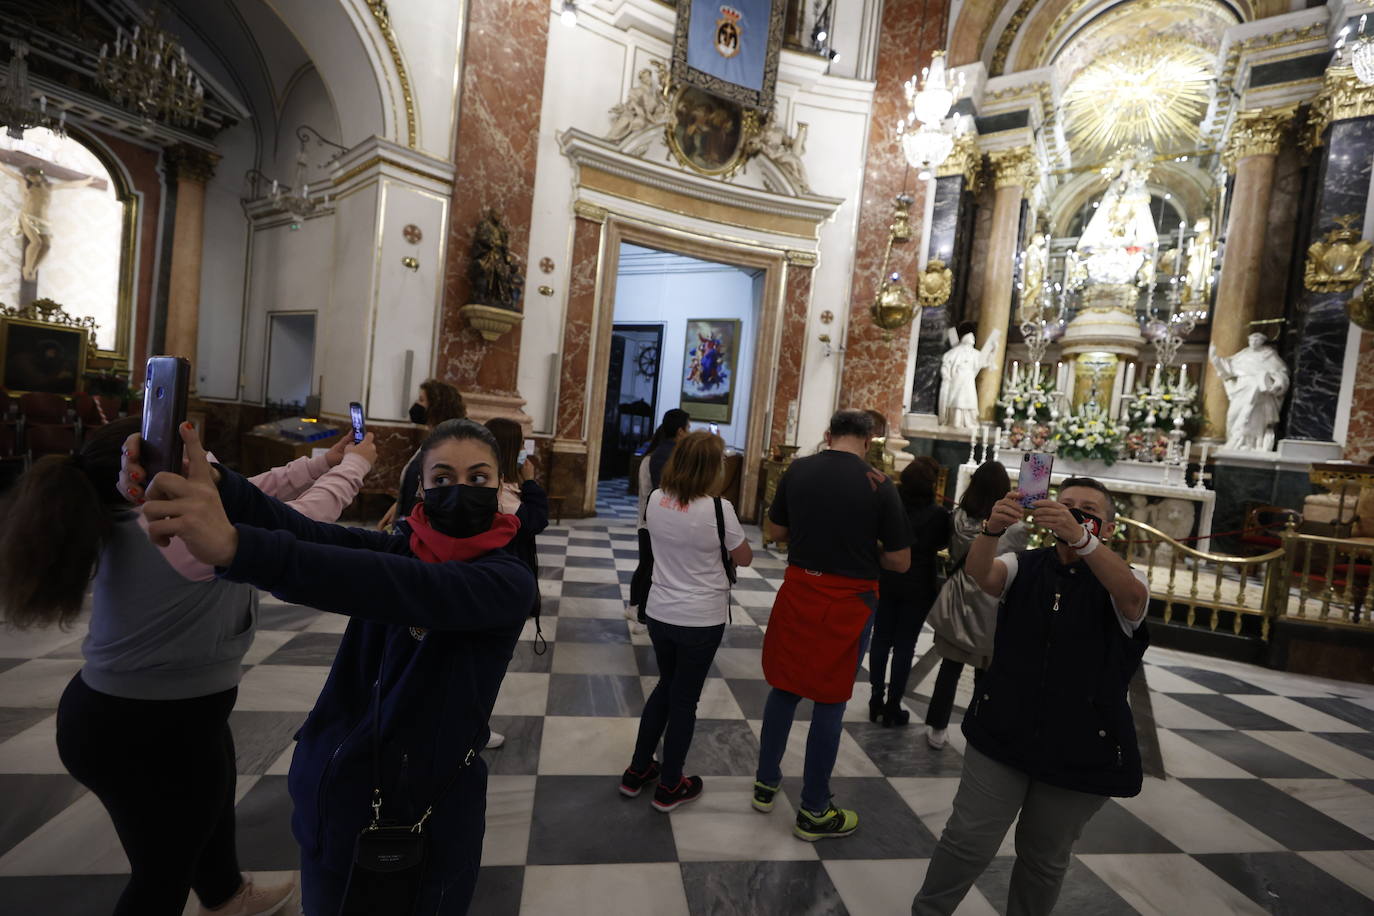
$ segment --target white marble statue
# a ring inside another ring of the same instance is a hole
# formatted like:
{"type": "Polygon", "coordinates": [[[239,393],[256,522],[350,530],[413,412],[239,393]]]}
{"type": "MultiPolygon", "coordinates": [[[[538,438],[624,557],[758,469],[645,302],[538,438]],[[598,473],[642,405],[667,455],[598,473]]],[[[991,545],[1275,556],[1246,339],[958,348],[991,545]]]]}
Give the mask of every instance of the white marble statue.
{"type": "Polygon", "coordinates": [[[1219,356],[1214,345],[1209,345],[1209,358],[1223,382],[1228,397],[1226,449],[1273,451],[1275,431],[1283,398],[1289,385],[1289,369],[1263,334],[1253,333],[1248,336],[1248,346],[1229,357],[1219,356]]]}
{"type": "Polygon", "coordinates": [[[86,188],[97,184],[100,180],[90,177],[68,181],[50,181],[40,167],[28,166],[18,172],[0,163],[0,173],[22,182],[21,207],[16,217],[13,233],[24,236],[27,242],[21,273],[23,280],[30,282],[36,281],[38,265],[52,246],[52,227],[47,217],[48,207],[53,191],[86,188]]]}
{"type": "Polygon", "coordinates": [[[779,116],[769,119],[762,129],[745,143],[745,152],[750,155],[763,155],[774,163],[799,193],[808,193],[810,188],[802,157],[805,153],[805,144],[808,124],[798,122],[796,135],[789,135],[781,125],[779,116]]]}
{"type": "Polygon", "coordinates": [[[997,352],[1000,330],[994,329],[988,337],[982,349],[976,348],[974,326],[969,322],[949,331],[949,337],[952,348],[941,357],[941,384],[938,400],[938,417],[942,425],[959,428],[974,429],[978,427],[978,411],[977,378],[979,373],[990,366],[997,352]]]}
{"type": "MultiPolygon", "coordinates": [[[[614,141],[619,141],[646,127],[666,124],[669,119],[669,107],[660,87],[655,80],[653,71],[646,68],[639,71],[636,85],[629,90],[624,101],[612,107],[609,112],[613,122],[606,138],[614,141]]],[[[663,74],[662,64],[654,61],[655,67],[659,70],[660,82],[663,74]]]]}

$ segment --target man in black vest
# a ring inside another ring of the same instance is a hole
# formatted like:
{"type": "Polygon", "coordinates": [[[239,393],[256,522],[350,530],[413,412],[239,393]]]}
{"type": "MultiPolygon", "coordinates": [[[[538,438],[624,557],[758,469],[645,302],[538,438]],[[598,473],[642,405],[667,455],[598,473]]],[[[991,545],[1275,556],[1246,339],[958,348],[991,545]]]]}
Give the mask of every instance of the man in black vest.
{"type": "Polygon", "coordinates": [[[1087,478],[1068,478],[1060,487],[1058,499],[1033,502],[1033,522],[1056,536],[1054,546],[996,557],[997,538],[1025,513],[1016,489],[997,503],[967,555],[965,569],[986,593],[1001,597],[992,663],[978,686],[962,727],[967,743],[964,768],[952,812],[911,910],[917,916],[951,914],[994,856],[1012,821],[1020,815],[1015,838],[1016,858],[1008,891],[1007,916],[1038,916],[1054,909],[1076,838],[1109,796],[1135,796],[1142,786],[1141,762],[1126,690],[1149,641],[1143,622],[1149,599],[1148,580],[1100,541],[1110,537],[1115,513],[1111,494],[1100,482],[1087,478]]]}

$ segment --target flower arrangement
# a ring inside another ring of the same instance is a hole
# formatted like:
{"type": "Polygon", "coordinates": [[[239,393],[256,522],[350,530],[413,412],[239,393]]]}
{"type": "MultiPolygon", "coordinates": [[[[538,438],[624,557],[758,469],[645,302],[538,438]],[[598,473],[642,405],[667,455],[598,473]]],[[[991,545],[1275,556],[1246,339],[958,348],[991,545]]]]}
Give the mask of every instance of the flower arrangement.
{"type": "Polygon", "coordinates": [[[1008,433],[1008,439],[1009,447],[1013,449],[1026,449],[1038,451],[1046,450],[1046,446],[1053,440],[1053,431],[1049,425],[1041,423],[1014,422],[1008,433]],[[1029,443],[1025,442],[1029,437],[1029,443]]]}
{"type": "Polygon", "coordinates": [[[1100,460],[1109,465],[1116,461],[1129,427],[1111,420],[1108,412],[1094,401],[1088,401],[1080,410],[1061,421],[1054,435],[1057,453],[1070,458],[1086,460],[1100,460]]]}
{"type": "Polygon", "coordinates": [[[1003,392],[996,405],[996,418],[1000,423],[1008,416],[1021,423],[1045,424],[1052,419],[1052,397],[1056,389],[1055,380],[1046,373],[1046,377],[1036,378],[1029,373],[1017,373],[1003,384],[1003,392]]]}
{"type": "Polygon", "coordinates": [[[1190,438],[1196,434],[1200,425],[1201,416],[1198,401],[1199,386],[1189,380],[1184,369],[1180,368],[1171,379],[1165,373],[1162,378],[1158,376],[1148,389],[1143,388],[1127,401],[1124,419],[1131,430],[1146,433],[1159,429],[1168,430],[1174,429],[1176,421],[1181,419],[1183,432],[1190,438]]]}
{"type": "Polygon", "coordinates": [[[1160,430],[1143,430],[1137,429],[1127,433],[1125,440],[1124,457],[1144,462],[1163,462],[1167,459],[1170,443],[1169,435],[1160,430]]]}

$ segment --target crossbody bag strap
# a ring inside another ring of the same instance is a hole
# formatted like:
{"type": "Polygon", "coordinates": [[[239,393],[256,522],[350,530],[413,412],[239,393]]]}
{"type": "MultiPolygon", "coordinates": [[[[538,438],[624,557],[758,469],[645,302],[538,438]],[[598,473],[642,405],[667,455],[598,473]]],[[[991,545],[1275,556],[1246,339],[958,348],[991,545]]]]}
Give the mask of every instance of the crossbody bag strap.
{"type": "MultiPolygon", "coordinates": [[[[713,497],[717,531],[722,563],[726,575],[728,587],[733,585],[737,577],[731,567],[730,555],[724,543],[725,530],[722,501],[721,497],[713,497]]],[[[727,594],[727,622],[732,622],[732,613],[729,606],[729,599],[727,594]]]]}

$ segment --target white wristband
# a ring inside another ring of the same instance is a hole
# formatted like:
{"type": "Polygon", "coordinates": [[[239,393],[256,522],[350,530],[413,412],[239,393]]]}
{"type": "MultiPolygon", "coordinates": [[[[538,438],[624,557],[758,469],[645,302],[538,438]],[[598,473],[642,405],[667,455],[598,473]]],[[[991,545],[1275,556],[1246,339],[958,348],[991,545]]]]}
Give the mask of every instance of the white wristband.
{"type": "Polygon", "coordinates": [[[1089,534],[1088,543],[1084,546],[1075,550],[1079,557],[1085,557],[1095,551],[1100,543],[1100,539],[1089,534]]]}

